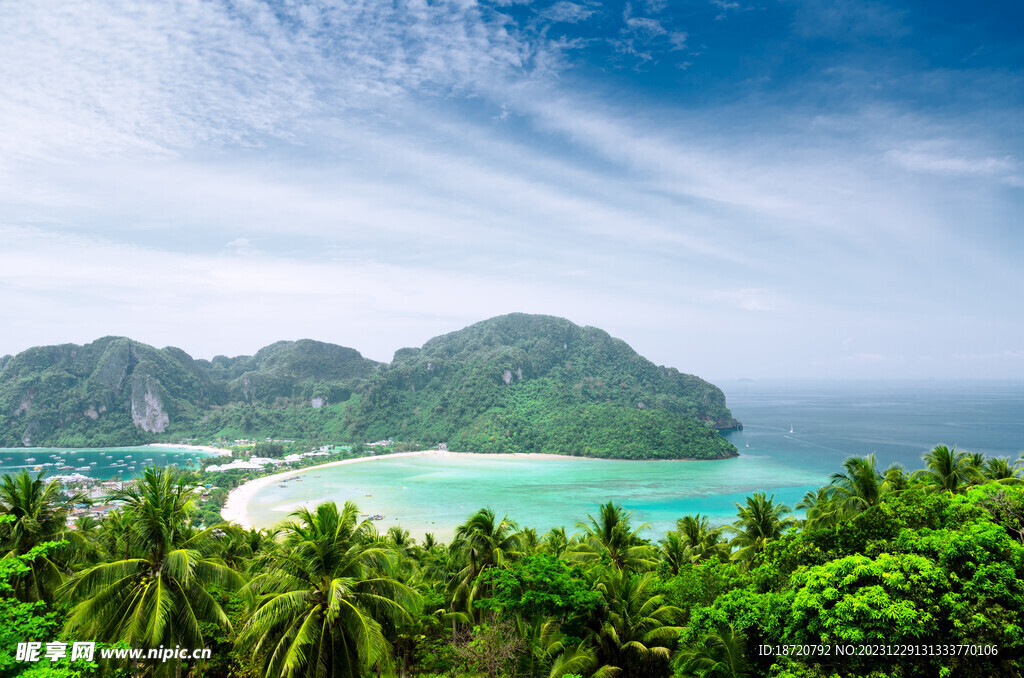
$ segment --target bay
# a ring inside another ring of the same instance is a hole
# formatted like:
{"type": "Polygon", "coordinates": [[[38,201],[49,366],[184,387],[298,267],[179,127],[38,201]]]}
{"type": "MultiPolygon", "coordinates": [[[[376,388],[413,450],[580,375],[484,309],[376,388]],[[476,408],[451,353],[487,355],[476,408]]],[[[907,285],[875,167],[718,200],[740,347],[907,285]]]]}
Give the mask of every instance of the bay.
{"type": "Polygon", "coordinates": [[[145,466],[164,466],[169,465],[185,468],[196,467],[198,459],[212,455],[208,452],[156,446],[133,446],[106,448],[0,448],[0,474],[8,474],[26,470],[34,474],[42,472],[44,476],[67,475],[78,473],[100,481],[108,480],[116,476],[125,479],[139,476],[145,466]],[[71,469],[59,469],[69,465],[71,469]]]}
{"type": "Polygon", "coordinates": [[[627,461],[519,456],[438,456],[383,459],[367,463],[302,471],[300,481],[266,487],[255,494],[248,505],[249,521],[264,527],[276,523],[300,505],[312,506],[321,501],[355,501],[366,514],[384,514],[378,529],[399,525],[418,536],[428,531],[449,540],[456,526],[477,509],[486,506],[540,532],[559,525],[570,530],[610,499],[632,511],[634,521],[648,523],[648,536],[660,536],[683,515],[700,512],[719,525],[734,520],[736,505],[752,492],[765,491],[793,507],[806,492],[826,483],[847,457],[874,454],[881,469],[895,462],[910,470],[922,467],[921,455],[939,443],[1015,460],[1024,446],[1024,382],[908,382],[740,381],[721,384],[734,415],[744,423],[744,430],[727,434],[742,456],[723,461],[627,461]]]}

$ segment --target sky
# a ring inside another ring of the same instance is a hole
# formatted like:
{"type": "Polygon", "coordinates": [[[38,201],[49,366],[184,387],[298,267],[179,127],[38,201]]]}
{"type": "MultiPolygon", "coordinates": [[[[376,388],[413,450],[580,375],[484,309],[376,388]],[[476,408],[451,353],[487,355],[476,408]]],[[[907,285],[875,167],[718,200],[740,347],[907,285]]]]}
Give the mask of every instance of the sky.
{"type": "Polygon", "coordinates": [[[124,335],[157,346],[178,346],[196,357],[250,354],[273,341],[306,337],[353,347],[369,358],[388,362],[395,350],[503,313],[546,313],[604,329],[655,362],[708,378],[1024,378],[1024,4],[1017,2],[831,0],[437,1],[288,1],[20,2],[0,3],[0,345],[0,356],[41,344],[84,343],[105,335],[124,335]]]}

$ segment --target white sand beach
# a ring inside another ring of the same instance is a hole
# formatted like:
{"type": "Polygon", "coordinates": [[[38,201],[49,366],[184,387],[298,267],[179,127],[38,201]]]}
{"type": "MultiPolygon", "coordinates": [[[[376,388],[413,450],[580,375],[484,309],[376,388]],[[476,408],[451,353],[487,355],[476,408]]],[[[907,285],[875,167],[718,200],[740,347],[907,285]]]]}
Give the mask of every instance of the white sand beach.
{"type": "Polygon", "coordinates": [[[219,456],[231,456],[231,451],[211,446],[195,445],[172,443],[151,443],[143,446],[145,447],[168,448],[174,449],[199,451],[213,453],[219,456]]]}
{"type": "Polygon", "coordinates": [[[447,451],[431,450],[395,453],[341,460],[299,469],[294,469],[258,478],[247,482],[231,491],[221,512],[221,516],[227,521],[234,522],[247,529],[254,526],[248,521],[247,509],[250,500],[260,489],[278,482],[283,478],[303,472],[335,466],[365,462],[381,459],[414,456],[445,456],[453,453],[447,451]]]}

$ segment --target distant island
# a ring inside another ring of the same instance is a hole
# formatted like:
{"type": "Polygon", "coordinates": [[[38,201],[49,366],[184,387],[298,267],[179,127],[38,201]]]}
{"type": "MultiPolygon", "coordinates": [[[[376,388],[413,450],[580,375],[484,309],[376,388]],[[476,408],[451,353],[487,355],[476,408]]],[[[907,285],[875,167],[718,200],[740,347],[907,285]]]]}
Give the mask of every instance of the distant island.
{"type": "Polygon", "coordinates": [[[400,349],[387,365],[367,359],[354,349],[307,339],[274,343],[249,356],[194,359],[178,347],[160,349],[122,337],[104,337],[83,346],[69,344],[31,348],[17,355],[0,357],[0,446],[104,447],[190,439],[204,440],[275,437],[309,441],[367,441],[390,438],[421,446],[447,445],[452,450],[487,453],[549,453],[624,459],[721,459],[738,454],[719,431],[742,428],[727,407],[722,390],[695,376],[657,366],[602,330],[550,316],[509,313],[427,341],[422,347],[400,349]]]}

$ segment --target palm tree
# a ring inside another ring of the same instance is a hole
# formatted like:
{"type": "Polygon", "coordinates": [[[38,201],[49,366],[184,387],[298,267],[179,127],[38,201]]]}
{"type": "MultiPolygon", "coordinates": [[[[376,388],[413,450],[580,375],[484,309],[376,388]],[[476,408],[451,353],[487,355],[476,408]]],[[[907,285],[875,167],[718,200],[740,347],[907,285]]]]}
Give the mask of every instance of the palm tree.
{"type": "Polygon", "coordinates": [[[840,506],[835,496],[834,487],[821,487],[814,491],[808,491],[796,506],[797,510],[804,510],[806,514],[805,527],[810,530],[832,527],[839,522],[841,513],[840,506]]]}
{"type": "Polygon", "coordinates": [[[661,562],[672,576],[677,576],[683,567],[691,562],[692,552],[686,538],[681,536],[678,531],[668,531],[660,544],[659,552],[661,562]]]}
{"type": "Polygon", "coordinates": [[[749,675],[747,663],[743,655],[744,635],[736,632],[731,625],[723,624],[719,628],[717,633],[712,633],[705,636],[697,647],[682,650],[675,655],[674,663],[678,671],[685,676],[695,676],[701,678],[744,678],[749,675]]]}
{"type": "Polygon", "coordinates": [[[760,492],[746,498],[746,507],[737,503],[738,519],[730,529],[737,534],[730,543],[735,549],[732,558],[751,566],[768,542],[779,539],[784,532],[796,523],[792,517],[782,517],[792,511],[786,504],[774,504],[774,495],[768,498],[764,492],[760,492]]]}
{"type": "Polygon", "coordinates": [[[980,471],[982,470],[985,465],[986,458],[983,453],[977,453],[967,452],[965,458],[970,466],[980,471]]]}
{"type": "MultiPolygon", "coordinates": [[[[125,489],[113,493],[110,498],[124,503],[124,547],[127,553],[123,558],[91,567],[77,574],[62,587],[61,592],[76,603],[67,621],[66,631],[70,636],[110,642],[124,641],[135,647],[202,647],[204,643],[200,623],[211,623],[230,632],[231,625],[221,606],[208,590],[212,587],[233,588],[242,584],[239,575],[210,555],[218,546],[211,529],[197,533],[188,526],[189,515],[194,511],[195,492],[187,488],[184,478],[175,478],[170,469],[156,470],[148,467],[140,479],[125,489]]],[[[173,663],[148,665],[155,672],[173,672],[177,666],[173,663]]]]}
{"type": "Polygon", "coordinates": [[[570,540],[564,527],[555,527],[548,531],[545,535],[542,546],[544,551],[559,558],[563,556],[569,546],[570,540]]]}
{"type": "Polygon", "coordinates": [[[897,463],[892,463],[885,471],[883,475],[882,494],[893,494],[901,492],[909,487],[910,481],[910,477],[905,471],[901,465],[897,463]]]}
{"type": "Polygon", "coordinates": [[[844,473],[834,473],[831,477],[831,485],[843,514],[848,517],[856,514],[879,503],[882,496],[883,477],[877,470],[874,454],[864,457],[849,457],[843,463],[844,473]]]}
{"type": "Polygon", "coordinates": [[[922,480],[934,490],[945,491],[955,493],[971,482],[979,479],[980,473],[972,463],[966,452],[956,452],[956,447],[949,448],[945,445],[938,445],[922,457],[928,469],[916,471],[914,475],[922,480]]]}
{"type": "Polygon", "coordinates": [[[721,537],[721,528],[712,528],[707,517],[697,515],[687,515],[677,521],[676,530],[685,540],[691,551],[691,559],[694,563],[707,558],[720,557],[723,553],[721,537]]]}
{"type": "Polygon", "coordinates": [[[588,515],[588,522],[579,522],[578,527],[584,530],[583,539],[573,547],[570,555],[573,559],[594,564],[605,562],[620,570],[649,570],[655,565],[654,550],[639,536],[639,532],[646,527],[646,523],[634,528],[630,525],[631,513],[610,501],[601,506],[598,518],[588,515]]]}
{"type": "Polygon", "coordinates": [[[388,575],[397,556],[393,548],[378,539],[371,523],[359,520],[357,506],[348,501],[340,512],[333,501],[319,505],[314,512],[304,508],[290,514],[294,519],[283,526],[283,548],[272,556],[269,566],[244,588],[254,599],[251,616],[239,636],[240,646],[251,648],[262,663],[265,678],[312,676],[319,678],[357,678],[374,668],[389,665],[392,650],[384,635],[383,625],[406,619],[420,605],[416,592],[388,575]]]}
{"type": "Polygon", "coordinates": [[[409,531],[396,525],[389,528],[384,539],[390,546],[405,557],[412,559],[418,550],[415,538],[411,537],[409,531]]]}
{"type": "MultiPolygon", "coordinates": [[[[43,482],[41,473],[33,479],[26,470],[13,475],[4,475],[0,483],[0,513],[11,517],[0,525],[0,546],[6,553],[3,558],[15,558],[26,554],[39,544],[51,541],[69,541],[78,546],[84,546],[80,535],[66,529],[67,518],[75,504],[86,502],[86,496],[78,491],[65,499],[61,499],[61,487],[56,481],[43,482]]],[[[26,577],[15,582],[15,594],[22,599],[53,602],[55,590],[62,584],[66,562],[75,557],[74,549],[56,547],[27,562],[30,569],[26,577]]]]}
{"type": "Polygon", "coordinates": [[[520,549],[523,555],[533,555],[540,551],[542,546],[540,538],[535,528],[525,528],[518,533],[520,549]]]}
{"type": "Polygon", "coordinates": [[[602,670],[608,676],[611,669],[620,669],[625,676],[658,675],[657,665],[666,666],[671,656],[671,648],[681,629],[673,624],[682,617],[682,611],[665,603],[665,597],[657,593],[660,583],[652,572],[641,574],[610,568],[595,585],[605,602],[602,618],[594,633],[599,657],[603,664],[602,670]]]}
{"type": "Polygon", "coordinates": [[[462,604],[462,609],[470,614],[474,613],[473,601],[481,596],[480,575],[488,569],[500,566],[518,554],[520,547],[519,535],[516,534],[517,526],[505,516],[499,522],[491,508],[484,508],[471,515],[468,520],[456,529],[455,537],[449,548],[453,555],[463,564],[455,579],[455,590],[452,598],[453,612],[456,604],[462,604]]]}
{"type": "Polygon", "coordinates": [[[1019,461],[1015,461],[1012,465],[1007,457],[989,458],[981,471],[985,479],[1003,484],[1011,485],[1021,484],[1024,480],[1020,479],[1019,461]]]}

